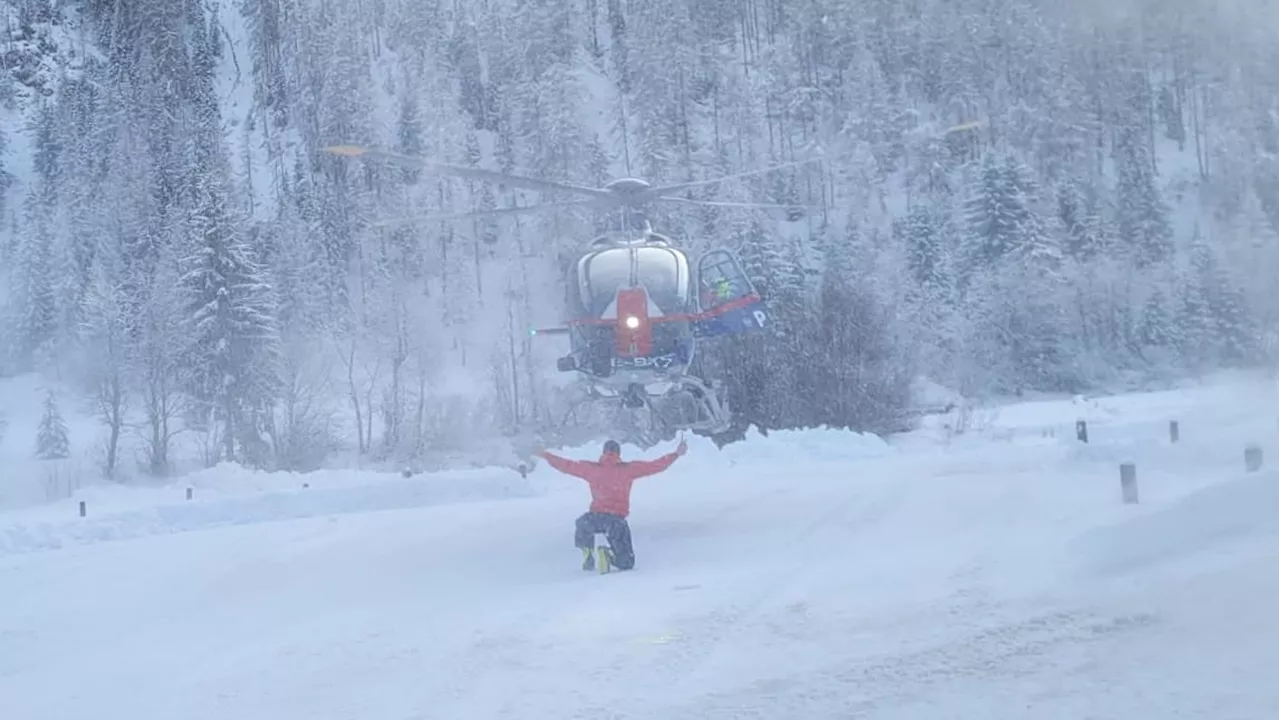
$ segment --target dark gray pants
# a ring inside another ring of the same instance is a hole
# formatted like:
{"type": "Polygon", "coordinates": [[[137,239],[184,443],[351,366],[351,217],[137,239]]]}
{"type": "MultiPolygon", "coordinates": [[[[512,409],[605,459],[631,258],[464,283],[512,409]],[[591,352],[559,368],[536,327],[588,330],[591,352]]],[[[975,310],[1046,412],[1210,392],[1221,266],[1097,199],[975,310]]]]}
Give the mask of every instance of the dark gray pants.
{"type": "Polygon", "coordinates": [[[594,533],[605,532],[611,547],[615,566],[625,571],[634,567],[635,559],[629,526],[625,518],[607,513],[588,512],[577,518],[575,525],[575,546],[581,548],[594,548],[594,533]]]}

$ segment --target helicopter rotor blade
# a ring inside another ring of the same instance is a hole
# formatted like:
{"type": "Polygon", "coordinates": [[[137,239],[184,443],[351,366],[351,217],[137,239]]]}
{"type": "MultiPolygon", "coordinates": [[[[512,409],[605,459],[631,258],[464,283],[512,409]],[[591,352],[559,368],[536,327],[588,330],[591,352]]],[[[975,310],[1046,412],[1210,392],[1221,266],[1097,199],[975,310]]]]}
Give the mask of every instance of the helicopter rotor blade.
{"type": "Polygon", "coordinates": [[[541,192],[558,191],[575,193],[602,200],[615,201],[615,195],[607,190],[514,175],[493,171],[439,162],[379,149],[353,145],[334,145],[323,149],[330,154],[345,157],[367,157],[379,159],[407,166],[437,171],[469,179],[496,183],[541,192]]]}
{"type": "Polygon", "coordinates": [[[821,161],[818,157],[804,159],[753,170],[722,176],[715,178],[653,188],[646,193],[652,196],[664,195],[686,189],[697,187],[703,187],[741,178],[756,176],[821,161]]]}
{"type": "Polygon", "coordinates": [[[740,208],[751,209],[775,209],[821,211],[826,208],[819,206],[796,204],[762,203],[701,200],[690,199],[678,196],[660,196],[657,200],[711,207],[740,208]]]}
{"type": "Polygon", "coordinates": [[[370,222],[371,227],[391,227],[420,222],[424,223],[462,219],[473,219],[485,217],[531,213],[557,209],[565,209],[577,207],[588,207],[595,204],[596,200],[586,199],[526,206],[454,213],[446,213],[403,216],[396,218],[391,218],[370,222]]]}

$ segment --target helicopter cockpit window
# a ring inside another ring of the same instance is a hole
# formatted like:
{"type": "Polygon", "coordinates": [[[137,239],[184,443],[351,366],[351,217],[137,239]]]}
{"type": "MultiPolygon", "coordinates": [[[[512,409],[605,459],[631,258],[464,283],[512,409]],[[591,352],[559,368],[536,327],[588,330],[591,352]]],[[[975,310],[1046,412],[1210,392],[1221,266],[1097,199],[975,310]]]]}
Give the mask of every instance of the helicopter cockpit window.
{"type": "Polygon", "coordinates": [[[583,303],[587,311],[594,316],[600,315],[614,299],[617,289],[631,285],[631,262],[627,250],[607,250],[591,256],[582,267],[582,277],[583,303]]]}
{"type": "Polygon", "coordinates": [[[673,251],[662,248],[646,248],[624,249],[620,248],[600,252],[589,258],[582,267],[582,286],[585,309],[592,315],[601,315],[614,299],[619,288],[633,285],[631,253],[635,253],[635,280],[646,287],[651,300],[665,313],[682,312],[688,308],[688,269],[683,257],[673,251]]]}
{"type": "Polygon", "coordinates": [[[637,251],[638,263],[638,279],[647,288],[650,298],[666,313],[681,312],[685,310],[688,297],[688,272],[682,257],[671,250],[660,248],[642,248],[637,251]]]}

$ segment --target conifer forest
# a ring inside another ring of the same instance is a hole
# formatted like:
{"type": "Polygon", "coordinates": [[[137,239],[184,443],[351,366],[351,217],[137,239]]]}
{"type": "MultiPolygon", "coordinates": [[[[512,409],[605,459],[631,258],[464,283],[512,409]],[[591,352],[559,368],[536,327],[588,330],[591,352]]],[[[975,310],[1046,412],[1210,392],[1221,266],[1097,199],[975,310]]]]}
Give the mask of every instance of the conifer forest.
{"type": "Polygon", "coordinates": [[[774,318],[767,332],[725,339],[708,358],[736,420],[727,442],[770,430],[830,426],[888,433],[911,426],[922,381],[973,401],[1032,393],[1087,393],[1185,380],[1219,368],[1277,366],[1277,311],[1277,3],[1268,0],[0,0],[5,18],[0,96],[0,377],[35,372],[74,389],[74,402],[101,422],[103,468],[164,476],[175,471],[177,443],[196,443],[202,461],[307,470],[345,454],[372,463],[433,465],[454,458],[491,459],[533,443],[630,432],[616,419],[570,407],[569,377],[555,369],[564,341],[529,332],[564,322],[567,268],[612,218],[574,210],[460,220],[418,218],[555,201],[531,191],[324,153],[333,144],[360,144],[456,164],[596,187],[623,176],[676,185],[815,156],[820,162],[685,190],[688,198],[722,205],[662,205],[651,222],[693,254],[721,246],[736,252],[774,318]],[[795,204],[796,210],[734,207],[733,203],[795,204]]]}

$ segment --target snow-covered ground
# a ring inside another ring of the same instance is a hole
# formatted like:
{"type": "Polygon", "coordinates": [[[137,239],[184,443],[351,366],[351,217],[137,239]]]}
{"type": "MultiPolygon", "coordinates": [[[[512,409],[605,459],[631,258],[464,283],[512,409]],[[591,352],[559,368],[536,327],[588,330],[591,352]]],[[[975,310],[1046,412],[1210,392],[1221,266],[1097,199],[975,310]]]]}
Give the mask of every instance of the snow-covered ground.
{"type": "Polygon", "coordinates": [[[602,577],[579,570],[571,520],[586,507],[586,488],[539,465],[527,480],[502,469],[404,477],[350,471],[292,475],[214,468],[168,488],[100,488],[57,503],[0,513],[0,717],[24,720],[319,720],[461,718],[1213,718],[1274,718],[1277,713],[1277,389],[1274,380],[1238,376],[1201,388],[1103,398],[1029,402],[969,413],[962,435],[955,415],[892,442],[838,432],[773,433],[719,450],[697,438],[670,472],[637,483],[631,520],[639,559],[636,571],[602,577]],[[1136,462],[1142,502],[1122,504],[1117,463],[1136,462]],[[1244,445],[1259,443],[1267,461],[1260,472],[1244,471],[1244,445]],[[1090,445],[1075,442],[1075,419],[1090,421],[1090,445]],[[1167,439],[1170,419],[1180,421],[1180,443],[1167,439]]]}

